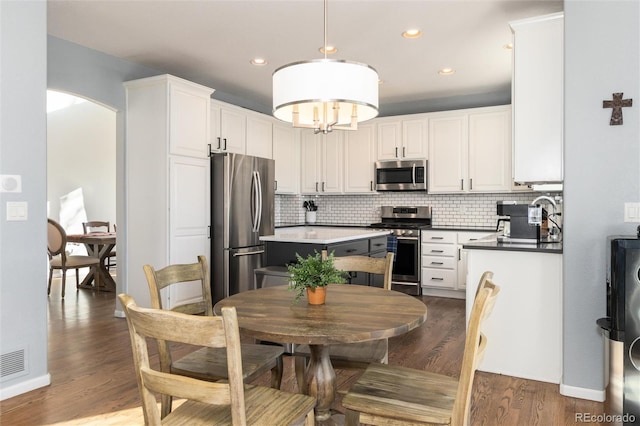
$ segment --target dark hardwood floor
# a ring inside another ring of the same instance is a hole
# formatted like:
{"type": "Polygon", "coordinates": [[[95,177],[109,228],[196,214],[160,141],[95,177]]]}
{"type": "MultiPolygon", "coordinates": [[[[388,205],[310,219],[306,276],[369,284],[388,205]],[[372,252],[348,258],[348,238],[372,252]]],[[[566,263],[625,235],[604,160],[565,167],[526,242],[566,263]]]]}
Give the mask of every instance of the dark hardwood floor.
{"type": "MultiPolygon", "coordinates": [[[[113,316],[115,294],[82,290],[76,293],[73,288],[74,277],[70,277],[65,301],[60,299],[60,282],[55,280],[49,300],[49,369],[52,385],[0,402],[0,425],[126,425],[143,423],[126,321],[113,316]]],[[[602,414],[605,410],[602,403],[565,397],[559,394],[557,385],[486,373],[477,372],[472,400],[472,425],[576,425],[576,413],[602,414]]],[[[422,297],[428,308],[428,319],[423,326],[406,334],[390,340],[390,363],[426,369],[453,376],[459,375],[465,330],[465,301],[444,298],[422,297]]],[[[286,357],[282,390],[297,392],[293,369],[293,358],[286,357]]],[[[357,372],[338,371],[338,387],[345,390],[357,377],[357,372]]],[[[268,386],[269,372],[255,382],[268,386]]],[[[151,362],[158,362],[155,353],[151,362]]],[[[189,348],[179,348],[180,353],[189,348]]]]}

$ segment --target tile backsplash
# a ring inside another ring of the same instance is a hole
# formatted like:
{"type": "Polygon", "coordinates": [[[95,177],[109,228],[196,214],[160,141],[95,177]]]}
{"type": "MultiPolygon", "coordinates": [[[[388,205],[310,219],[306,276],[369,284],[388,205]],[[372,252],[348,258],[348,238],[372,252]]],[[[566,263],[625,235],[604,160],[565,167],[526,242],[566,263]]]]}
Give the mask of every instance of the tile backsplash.
{"type": "Polygon", "coordinates": [[[320,196],[276,195],[275,206],[275,226],[290,223],[304,223],[304,209],[302,205],[304,200],[313,199],[318,207],[317,222],[325,224],[343,224],[366,225],[380,221],[380,205],[403,206],[432,206],[432,226],[437,227],[476,228],[493,228],[496,224],[496,202],[502,200],[512,200],[520,204],[528,204],[541,193],[534,192],[481,194],[427,194],[419,192],[386,192],[367,195],[324,195],[320,196]]]}

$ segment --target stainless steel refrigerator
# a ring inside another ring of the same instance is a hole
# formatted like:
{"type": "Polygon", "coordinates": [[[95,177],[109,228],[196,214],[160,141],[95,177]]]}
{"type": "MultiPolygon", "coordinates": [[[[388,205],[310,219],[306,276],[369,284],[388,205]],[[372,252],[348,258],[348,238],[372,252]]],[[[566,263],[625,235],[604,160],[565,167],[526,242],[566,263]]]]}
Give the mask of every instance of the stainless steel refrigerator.
{"type": "Polygon", "coordinates": [[[261,236],[274,234],[275,170],[275,160],[230,153],[221,153],[211,155],[211,212],[212,216],[211,279],[212,296],[214,303],[230,295],[249,290],[254,286],[253,270],[262,266],[264,262],[264,244],[258,239],[261,236]]]}

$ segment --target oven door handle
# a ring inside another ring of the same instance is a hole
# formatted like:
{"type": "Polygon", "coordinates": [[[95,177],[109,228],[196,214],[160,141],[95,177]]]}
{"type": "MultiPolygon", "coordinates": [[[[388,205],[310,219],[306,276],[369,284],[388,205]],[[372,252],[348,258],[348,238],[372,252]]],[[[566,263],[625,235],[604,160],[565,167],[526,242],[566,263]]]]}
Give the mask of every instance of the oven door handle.
{"type": "Polygon", "coordinates": [[[400,240],[419,240],[419,237],[406,237],[398,236],[397,239],[400,240]]]}

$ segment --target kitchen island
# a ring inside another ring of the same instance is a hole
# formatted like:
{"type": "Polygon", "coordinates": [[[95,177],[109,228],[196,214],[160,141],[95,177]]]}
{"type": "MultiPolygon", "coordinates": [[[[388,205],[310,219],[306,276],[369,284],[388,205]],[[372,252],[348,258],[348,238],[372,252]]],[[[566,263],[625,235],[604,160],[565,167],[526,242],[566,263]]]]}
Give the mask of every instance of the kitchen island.
{"type": "MultiPolygon", "coordinates": [[[[300,226],[276,228],[274,235],[259,237],[265,243],[266,251],[266,266],[284,266],[296,262],[296,253],[303,257],[325,250],[337,256],[362,255],[373,257],[382,257],[386,256],[388,230],[376,230],[371,228],[359,227],[300,226]]],[[[356,275],[352,275],[350,282],[355,284],[374,285],[373,278],[363,273],[356,275]]]]}
{"type": "Polygon", "coordinates": [[[467,319],[473,302],[477,284],[483,272],[487,270],[494,272],[494,282],[501,287],[493,312],[485,322],[483,331],[488,340],[485,356],[479,367],[482,371],[559,384],[561,379],[562,335],[562,243],[541,243],[535,244],[503,243],[487,238],[466,244],[468,267],[467,281],[474,284],[467,286],[467,319]]]}

